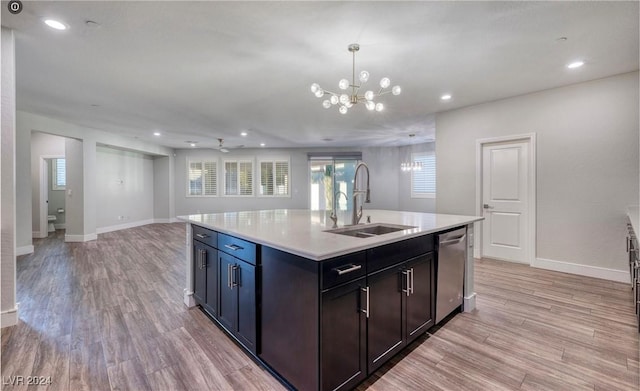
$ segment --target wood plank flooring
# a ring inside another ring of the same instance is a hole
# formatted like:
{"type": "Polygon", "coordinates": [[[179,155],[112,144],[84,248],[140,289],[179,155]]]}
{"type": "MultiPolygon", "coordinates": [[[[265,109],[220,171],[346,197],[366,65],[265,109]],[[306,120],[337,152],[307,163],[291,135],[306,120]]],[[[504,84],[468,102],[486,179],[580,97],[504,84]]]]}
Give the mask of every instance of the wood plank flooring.
{"type": "MultiPolygon", "coordinates": [[[[185,225],[177,223],[151,225],[99,235],[98,241],[83,243],[64,243],[62,230],[48,238],[35,240],[36,253],[19,257],[17,263],[17,288],[20,322],[17,326],[1,329],[2,390],[279,390],[285,389],[271,375],[250,359],[197,309],[188,310],[182,303],[184,277],[185,225]],[[47,387],[8,384],[12,376],[50,376],[53,383],[47,387]]],[[[429,332],[359,386],[360,390],[638,390],[640,365],[638,336],[629,285],[536,269],[521,265],[489,260],[476,261],[477,309],[471,313],[458,314],[443,326],[429,332]]]]}

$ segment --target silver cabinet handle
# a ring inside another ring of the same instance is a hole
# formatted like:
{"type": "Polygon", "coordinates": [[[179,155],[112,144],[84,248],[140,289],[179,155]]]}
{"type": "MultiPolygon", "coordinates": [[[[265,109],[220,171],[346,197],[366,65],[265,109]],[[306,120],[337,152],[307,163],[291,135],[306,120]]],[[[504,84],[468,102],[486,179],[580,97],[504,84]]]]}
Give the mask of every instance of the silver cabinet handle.
{"type": "Polygon", "coordinates": [[[238,282],[239,279],[237,275],[240,269],[238,265],[232,265],[231,270],[231,288],[235,287],[239,285],[238,282]]]}
{"type": "Polygon", "coordinates": [[[228,268],[227,273],[228,273],[227,277],[227,284],[229,288],[232,288],[232,278],[231,271],[232,265],[230,264],[228,264],[228,268]]]}
{"type": "Polygon", "coordinates": [[[461,236],[450,240],[441,241],[439,244],[441,245],[445,245],[456,244],[461,242],[465,239],[466,235],[467,234],[465,234],[461,236]]]}
{"type": "Polygon", "coordinates": [[[401,273],[404,275],[405,279],[404,284],[406,285],[406,289],[402,289],[401,288],[402,292],[406,293],[406,297],[410,295],[410,287],[409,270],[403,270],[401,273]]]}
{"type": "Polygon", "coordinates": [[[355,271],[362,269],[362,265],[358,265],[350,264],[343,268],[334,268],[333,270],[337,272],[338,275],[342,275],[355,271]]]}
{"type": "Polygon", "coordinates": [[[233,251],[241,250],[245,249],[242,247],[234,244],[230,245],[226,245],[225,243],[224,247],[229,249],[233,251]]]}
{"type": "Polygon", "coordinates": [[[630,247],[630,237],[626,237],[626,252],[629,253],[630,247]]]}
{"type": "Polygon", "coordinates": [[[410,283],[408,291],[409,289],[410,294],[413,294],[414,292],[414,270],[412,267],[409,271],[410,277],[410,283]]]}
{"type": "Polygon", "coordinates": [[[207,267],[207,254],[206,250],[200,250],[201,254],[201,269],[203,269],[207,267]]]}
{"type": "Polygon", "coordinates": [[[368,287],[360,288],[360,289],[366,293],[366,309],[361,309],[360,311],[366,314],[366,318],[369,318],[370,314],[370,306],[369,308],[370,302],[370,293],[369,289],[371,289],[367,286],[368,287]]]}
{"type": "Polygon", "coordinates": [[[201,239],[206,239],[208,236],[209,235],[197,233],[196,236],[197,237],[201,239]]]}

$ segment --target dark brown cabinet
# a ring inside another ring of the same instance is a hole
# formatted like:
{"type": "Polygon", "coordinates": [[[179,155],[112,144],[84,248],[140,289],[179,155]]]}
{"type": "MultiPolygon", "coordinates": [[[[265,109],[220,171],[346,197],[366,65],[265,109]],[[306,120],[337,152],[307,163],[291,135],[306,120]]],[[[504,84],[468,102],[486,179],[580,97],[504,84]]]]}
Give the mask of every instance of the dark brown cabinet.
{"type": "Polygon", "coordinates": [[[193,239],[193,261],[194,299],[205,311],[240,342],[253,353],[257,355],[257,317],[258,307],[256,283],[257,279],[256,270],[259,264],[255,244],[201,227],[192,225],[193,239]]]}
{"type": "Polygon", "coordinates": [[[321,390],[351,389],[367,377],[366,355],[367,342],[366,323],[366,279],[362,277],[350,283],[322,292],[322,347],[321,362],[322,369],[321,390]]]}
{"type": "Polygon", "coordinates": [[[256,300],[256,267],[250,264],[223,252],[219,250],[220,278],[220,303],[218,317],[218,321],[244,345],[255,354],[256,352],[256,315],[257,311],[256,300]]]}
{"type": "Polygon", "coordinates": [[[373,373],[385,362],[401,350],[409,343],[434,325],[433,314],[433,253],[427,253],[369,275],[367,279],[369,297],[368,338],[368,350],[367,361],[369,374],[373,373]]]}
{"type": "Polygon", "coordinates": [[[218,262],[217,251],[214,247],[210,246],[215,240],[215,233],[205,234],[199,231],[194,230],[193,232],[201,236],[193,236],[197,239],[193,241],[193,254],[194,266],[193,270],[194,276],[194,298],[196,303],[200,305],[213,316],[217,316],[218,306],[218,262]]]}
{"type": "Polygon", "coordinates": [[[406,329],[405,336],[407,345],[434,325],[435,300],[434,289],[435,281],[433,252],[415,258],[406,262],[405,266],[405,270],[409,286],[408,286],[405,298],[405,312],[406,329]]]}

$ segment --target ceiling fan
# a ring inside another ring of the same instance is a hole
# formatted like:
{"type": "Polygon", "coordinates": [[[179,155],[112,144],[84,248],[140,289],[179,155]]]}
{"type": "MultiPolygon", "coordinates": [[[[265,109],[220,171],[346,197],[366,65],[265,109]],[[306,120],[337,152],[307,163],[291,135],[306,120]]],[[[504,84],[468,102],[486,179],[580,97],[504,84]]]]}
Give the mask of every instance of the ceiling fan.
{"type": "MultiPolygon", "coordinates": [[[[224,144],[224,140],[223,138],[219,138],[217,139],[219,143],[218,147],[214,148],[214,149],[219,151],[223,153],[229,153],[230,151],[230,149],[225,147],[224,144]]],[[[245,146],[243,145],[237,145],[237,146],[230,148],[233,149],[237,149],[242,148],[245,146]]]]}
{"type": "Polygon", "coordinates": [[[218,138],[219,144],[218,148],[215,148],[219,151],[223,153],[228,153],[229,151],[228,149],[224,148],[223,143],[224,143],[224,139],[220,138],[218,138]]]}

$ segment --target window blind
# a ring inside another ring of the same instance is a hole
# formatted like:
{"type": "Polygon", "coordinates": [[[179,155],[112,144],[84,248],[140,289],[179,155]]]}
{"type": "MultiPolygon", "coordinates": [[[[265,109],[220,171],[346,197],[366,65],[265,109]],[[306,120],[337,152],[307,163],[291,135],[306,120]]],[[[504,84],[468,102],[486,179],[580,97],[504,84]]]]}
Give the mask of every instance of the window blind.
{"type": "Polygon", "coordinates": [[[214,161],[192,161],[188,163],[188,183],[187,196],[217,196],[217,163],[214,161]]]}
{"type": "Polygon", "coordinates": [[[260,162],[260,190],[259,195],[264,196],[289,196],[289,161],[278,160],[276,161],[264,161],[260,162]]]}
{"type": "Polygon", "coordinates": [[[412,161],[417,162],[422,164],[422,170],[411,171],[412,179],[411,187],[412,189],[412,197],[418,198],[423,197],[435,197],[436,189],[436,156],[432,153],[412,154],[412,161]]]}
{"type": "Polygon", "coordinates": [[[64,190],[66,186],[66,159],[52,159],[53,168],[53,190],[64,190]]]}

